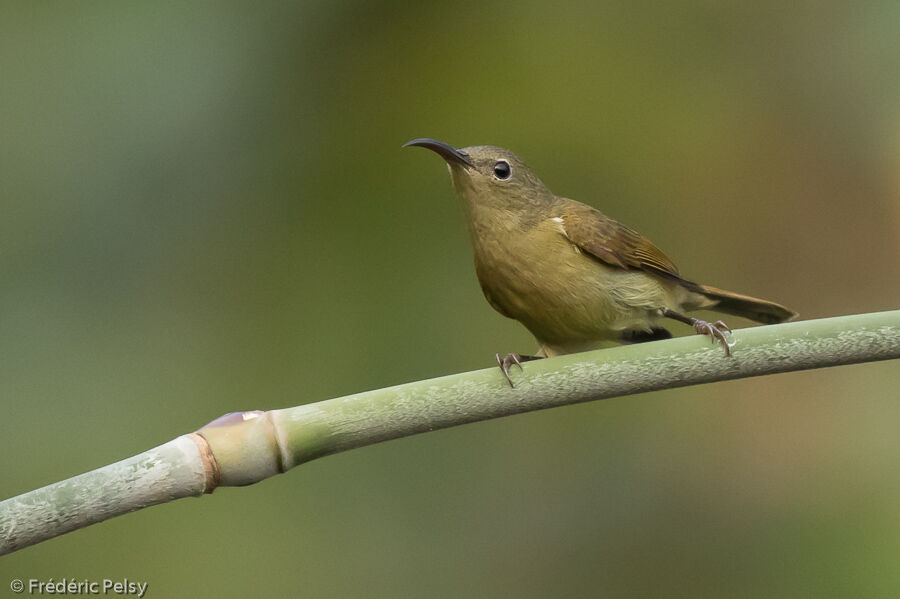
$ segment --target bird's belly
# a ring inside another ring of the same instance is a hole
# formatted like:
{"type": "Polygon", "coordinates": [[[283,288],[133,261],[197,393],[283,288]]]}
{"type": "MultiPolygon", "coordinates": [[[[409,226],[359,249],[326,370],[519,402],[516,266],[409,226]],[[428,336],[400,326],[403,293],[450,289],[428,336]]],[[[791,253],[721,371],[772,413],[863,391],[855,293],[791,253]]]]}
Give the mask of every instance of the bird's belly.
{"type": "Polygon", "coordinates": [[[500,312],[519,321],[531,331],[547,353],[552,355],[585,350],[603,346],[620,339],[622,331],[628,329],[649,330],[661,307],[675,308],[674,285],[644,272],[611,267],[582,253],[566,241],[550,252],[509,252],[500,260],[480,260],[476,253],[476,267],[483,290],[490,303],[500,312]],[[489,266],[502,263],[503,268],[489,266]]]}

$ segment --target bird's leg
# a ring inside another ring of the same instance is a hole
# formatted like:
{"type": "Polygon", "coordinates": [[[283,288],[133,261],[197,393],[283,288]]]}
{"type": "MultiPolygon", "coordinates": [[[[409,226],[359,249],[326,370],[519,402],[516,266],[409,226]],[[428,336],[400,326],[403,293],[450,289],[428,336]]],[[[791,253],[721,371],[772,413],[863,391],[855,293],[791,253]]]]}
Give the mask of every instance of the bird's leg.
{"type": "Polygon", "coordinates": [[[665,317],[673,319],[692,326],[698,334],[709,336],[714,342],[718,341],[721,342],[727,355],[731,356],[731,347],[734,345],[727,340],[727,334],[731,333],[731,329],[721,320],[712,323],[702,320],[686,316],[668,309],[661,309],[660,314],[665,317]]]}
{"type": "Polygon", "coordinates": [[[510,386],[514,388],[514,385],[509,374],[509,369],[514,365],[518,365],[521,371],[522,368],[521,363],[540,359],[543,357],[539,356],[521,355],[517,353],[508,353],[502,359],[497,353],[495,356],[499,367],[506,378],[510,386]]]}

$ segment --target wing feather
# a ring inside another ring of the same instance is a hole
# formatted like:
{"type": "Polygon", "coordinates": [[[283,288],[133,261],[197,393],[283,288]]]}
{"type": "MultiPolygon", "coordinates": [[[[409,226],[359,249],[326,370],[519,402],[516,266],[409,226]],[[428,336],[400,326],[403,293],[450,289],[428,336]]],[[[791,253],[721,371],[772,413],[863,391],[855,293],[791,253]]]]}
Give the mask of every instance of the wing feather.
{"type": "Polygon", "coordinates": [[[625,269],[644,270],[656,275],[683,281],[674,263],[645,237],[637,232],[608,217],[593,207],[570,200],[561,198],[563,202],[560,216],[564,233],[574,245],[598,259],[610,265],[625,269]]]}

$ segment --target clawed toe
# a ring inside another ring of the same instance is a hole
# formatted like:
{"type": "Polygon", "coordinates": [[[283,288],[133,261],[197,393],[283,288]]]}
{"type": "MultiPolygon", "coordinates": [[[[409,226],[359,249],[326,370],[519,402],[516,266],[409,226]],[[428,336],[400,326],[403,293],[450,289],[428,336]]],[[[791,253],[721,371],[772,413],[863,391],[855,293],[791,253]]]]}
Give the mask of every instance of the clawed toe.
{"type": "Polygon", "coordinates": [[[662,316],[693,326],[697,333],[702,335],[709,336],[712,340],[714,344],[717,341],[721,342],[727,355],[731,356],[731,348],[734,344],[728,341],[727,337],[732,331],[730,327],[721,320],[712,323],[702,320],[686,316],[672,310],[663,308],[659,313],[662,316]]]}
{"type": "Polygon", "coordinates": [[[504,375],[510,386],[514,388],[514,385],[509,374],[510,368],[514,365],[518,366],[523,371],[522,362],[537,360],[541,359],[541,356],[522,355],[517,353],[508,353],[502,358],[497,354],[494,355],[499,367],[504,375]]]}
{"type": "Polygon", "coordinates": [[[509,374],[509,369],[514,365],[515,365],[522,369],[521,360],[521,356],[516,353],[508,353],[502,358],[500,357],[498,352],[495,356],[497,363],[505,377],[511,387],[515,387],[509,374]]]}
{"type": "Polygon", "coordinates": [[[726,355],[730,356],[733,343],[728,341],[727,336],[731,331],[727,324],[720,320],[714,323],[710,323],[702,320],[695,320],[694,325],[695,331],[699,334],[709,336],[713,342],[720,341],[725,350],[726,355]]]}

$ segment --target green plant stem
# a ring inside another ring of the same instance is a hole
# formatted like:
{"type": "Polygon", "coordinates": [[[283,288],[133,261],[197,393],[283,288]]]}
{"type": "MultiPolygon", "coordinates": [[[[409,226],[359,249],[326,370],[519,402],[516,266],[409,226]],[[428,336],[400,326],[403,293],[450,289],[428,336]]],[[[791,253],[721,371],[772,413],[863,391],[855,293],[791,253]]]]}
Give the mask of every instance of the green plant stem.
{"type": "Polygon", "coordinates": [[[251,484],[315,458],[387,440],[471,422],[598,399],[718,381],[847,364],[900,358],[900,310],[743,329],[734,332],[732,357],[704,337],[694,336],[583,353],[526,363],[522,371],[511,371],[516,387],[511,389],[496,367],[382,389],[286,409],[225,415],[198,431],[118,463],[0,502],[0,555],[130,511],[182,497],[212,492],[215,487],[251,484]]]}
{"type": "Polygon", "coordinates": [[[895,358],[900,358],[900,310],[755,327],[734,331],[732,356],[726,356],[720,345],[712,344],[708,338],[696,335],[655,342],[605,349],[525,363],[521,372],[515,367],[510,372],[516,386],[510,389],[497,367],[407,384],[271,412],[271,417],[284,443],[281,448],[284,470],[312,459],[382,441],[466,423],[576,403],[711,382],[895,358]]]}
{"type": "Polygon", "coordinates": [[[169,442],[135,456],[0,502],[0,556],[25,547],[122,514],[187,496],[202,494],[206,486],[207,476],[200,454],[200,445],[189,435],[183,435],[169,442]]]}

